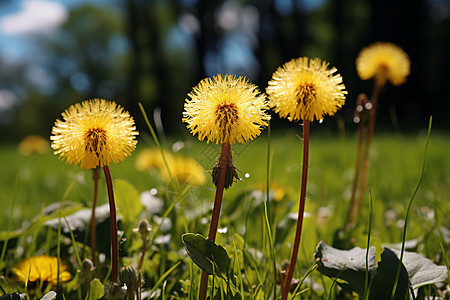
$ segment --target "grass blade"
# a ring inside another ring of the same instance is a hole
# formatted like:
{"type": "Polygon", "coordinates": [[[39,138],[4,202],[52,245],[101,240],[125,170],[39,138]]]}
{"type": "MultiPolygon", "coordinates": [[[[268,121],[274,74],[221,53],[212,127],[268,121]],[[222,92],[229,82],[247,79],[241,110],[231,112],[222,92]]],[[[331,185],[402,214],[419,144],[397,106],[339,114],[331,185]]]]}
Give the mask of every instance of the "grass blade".
{"type": "Polygon", "coordinates": [[[306,279],[309,275],[310,274],[317,268],[317,264],[315,262],[307,271],[304,276],[303,276],[301,280],[297,285],[294,291],[292,292],[291,297],[290,299],[292,300],[298,295],[304,292],[304,291],[297,293],[300,288],[302,284],[306,279]]]}
{"type": "Polygon", "coordinates": [[[369,214],[368,233],[365,262],[366,264],[366,269],[364,285],[364,299],[368,299],[369,291],[368,286],[369,288],[369,261],[368,263],[369,257],[370,242],[371,236],[372,221],[373,209],[373,202],[371,190],[369,188],[369,214]]]}
{"type": "Polygon", "coordinates": [[[147,125],[156,144],[160,151],[166,168],[168,172],[170,178],[172,178],[173,177],[166,159],[163,149],[155,132],[148,118],[145,110],[142,104],[142,103],[139,102],[138,104],[141,111],[143,115],[145,121],[147,125]]]}
{"type": "Polygon", "coordinates": [[[156,290],[161,283],[164,282],[164,281],[173,270],[180,265],[181,261],[180,261],[173,266],[160,277],[158,281],[157,281],[152,289],[149,294],[152,295],[156,290]]]}
{"type": "MultiPolygon", "coordinates": [[[[18,176],[16,176],[14,193],[13,196],[9,218],[7,228],[7,232],[9,232],[11,228],[13,216],[14,209],[16,201],[16,197],[18,189],[18,176]]],[[[4,265],[3,264],[9,238],[9,236],[7,236],[3,245],[3,246],[0,259],[0,266],[4,265]]]]}
{"type": "Polygon", "coordinates": [[[404,225],[403,232],[401,252],[398,266],[393,288],[391,294],[391,299],[394,299],[395,294],[399,280],[402,263],[405,245],[406,237],[407,225],[409,213],[415,196],[421,184],[423,177],[425,168],[427,151],[429,143],[431,133],[432,123],[432,117],[430,117],[429,122],[427,137],[425,145],[424,156],[420,176],[417,184],[408,204],[406,212],[404,225]]]}
{"type": "MultiPolygon", "coordinates": [[[[270,160],[271,152],[271,133],[270,120],[267,129],[268,133],[267,142],[267,156],[266,179],[266,192],[264,204],[264,212],[265,224],[269,241],[269,245],[271,257],[273,261],[273,277],[275,280],[277,271],[276,266],[275,254],[273,246],[273,239],[270,225],[270,221],[268,215],[268,204],[270,188],[270,168],[271,158],[270,160]]],[[[273,286],[273,299],[276,299],[276,283],[273,286]]]]}

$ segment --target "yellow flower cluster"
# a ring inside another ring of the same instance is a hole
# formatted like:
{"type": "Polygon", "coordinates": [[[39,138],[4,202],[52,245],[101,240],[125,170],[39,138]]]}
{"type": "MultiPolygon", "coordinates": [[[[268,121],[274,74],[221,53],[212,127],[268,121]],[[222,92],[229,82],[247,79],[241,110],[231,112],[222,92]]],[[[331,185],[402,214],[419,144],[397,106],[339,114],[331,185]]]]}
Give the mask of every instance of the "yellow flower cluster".
{"type": "Polygon", "coordinates": [[[63,120],[57,120],[53,128],[51,137],[52,143],[51,147],[55,150],[54,154],[59,154],[60,158],[68,164],[80,164],[80,168],[87,169],[106,166],[112,161],[116,163],[123,160],[133,152],[136,146],[137,142],[135,138],[138,134],[134,125],[134,119],[120,106],[113,102],[100,99],[93,99],[70,106],[67,110],[62,113],[63,120]]]}
{"type": "Polygon", "coordinates": [[[24,156],[28,156],[33,154],[35,153],[39,154],[43,154],[47,153],[50,149],[49,143],[48,140],[38,135],[31,135],[27,136],[19,143],[18,148],[19,153],[24,156]]]}
{"type": "MultiPolygon", "coordinates": [[[[52,285],[52,286],[56,286],[58,279],[58,262],[56,257],[45,255],[40,256],[32,257],[25,260],[19,263],[13,270],[13,272],[17,278],[17,280],[24,283],[31,282],[38,282],[42,283],[46,282],[52,285]]],[[[62,282],[69,281],[72,277],[68,270],[68,266],[63,263],[59,263],[59,281],[62,282]]]]}

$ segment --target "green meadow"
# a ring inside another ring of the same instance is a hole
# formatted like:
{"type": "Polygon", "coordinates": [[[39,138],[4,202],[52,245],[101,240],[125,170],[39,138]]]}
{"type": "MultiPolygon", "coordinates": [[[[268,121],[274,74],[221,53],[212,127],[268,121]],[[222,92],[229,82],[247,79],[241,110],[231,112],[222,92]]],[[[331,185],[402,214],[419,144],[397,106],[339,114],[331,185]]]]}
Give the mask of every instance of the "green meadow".
{"type": "MultiPolygon", "coordinates": [[[[378,262],[383,247],[400,247],[406,210],[420,179],[424,160],[423,178],[413,200],[407,226],[406,250],[419,253],[441,266],[446,266],[450,251],[450,201],[450,160],[447,152],[450,147],[450,139],[447,133],[432,130],[426,154],[427,129],[425,123],[422,131],[405,134],[376,133],[371,147],[368,185],[356,226],[350,232],[344,233],[354,171],[357,136],[353,134],[341,135],[336,132],[322,132],[319,124],[313,124],[311,133],[307,198],[300,251],[294,279],[303,281],[295,293],[307,299],[347,298],[338,286],[339,280],[329,278],[314,270],[316,246],[321,241],[345,250],[356,246],[366,249],[370,232],[370,246],[376,246],[378,262]]],[[[295,230],[295,218],[298,208],[301,173],[302,142],[297,131],[290,130],[266,132],[248,144],[233,145],[234,164],[239,170],[240,180],[224,193],[216,243],[225,249],[231,260],[228,280],[214,275],[213,288],[217,299],[225,299],[225,295],[239,295],[245,299],[270,299],[280,286],[273,287],[285,261],[289,259],[295,230]],[[283,196],[274,197],[272,192],[266,197],[267,177],[283,196]],[[267,220],[270,225],[270,239],[267,229],[267,220]]],[[[200,187],[163,181],[157,170],[142,172],[135,169],[136,159],[144,148],[156,146],[143,129],[136,151],[131,157],[119,164],[110,166],[115,188],[122,237],[120,245],[120,266],[137,264],[142,246],[140,238],[133,230],[141,218],[147,219],[152,227],[151,236],[142,269],[144,280],[142,290],[147,297],[195,299],[201,270],[187,256],[181,237],[186,233],[198,233],[206,237],[214,195],[214,188],[208,170],[215,164],[220,149],[217,145],[200,142],[187,135],[182,139],[161,141],[167,151],[195,158],[207,172],[208,182],[200,187]],[[156,199],[155,210],[139,203],[145,193],[150,194],[156,199]]],[[[3,254],[1,264],[5,276],[0,279],[0,285],[8,292],[23,290],[24,286],[16,282],[11,271],[20,257],[39,254],[58,255],[69,264],[73,279],[56,289],[68,299],[86,298],[87,290],[79,274],[81,260],[90,257],[86,228],[71,228],[84,234],[84,242],[46,225],[47,220],[55,218],[65,222],[64,218],[83,208],[91,208],[93,190],[92,171],[64,164],[50,151],[46,154],[19,155],[15,144],[1,146],[0,196],[2,207],[0,223],[3,254]]],[[[107,261],[93,272],[106,288],[109,265],[107,261]]],[[[103,173],[99,183],[99,206],[108,202],[103,173]]],[[[425,287],[421,295],[437,295],[442,292],[432,285],[425,287]]],[[[39,298],[51,289],[47,285],[34,294],[39,298]]]]}

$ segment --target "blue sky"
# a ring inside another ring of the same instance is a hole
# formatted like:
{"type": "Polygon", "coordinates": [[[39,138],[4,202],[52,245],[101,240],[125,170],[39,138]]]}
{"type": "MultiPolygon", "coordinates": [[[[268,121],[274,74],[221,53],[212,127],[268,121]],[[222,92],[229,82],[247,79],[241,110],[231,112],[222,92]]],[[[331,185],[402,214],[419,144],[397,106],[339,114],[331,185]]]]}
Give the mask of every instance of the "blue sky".
{"type": "MultiPolygon", "coordinates": [[[[59,26],[65,22],[69,15],[69,10],[87,3],[98,5],[118,5],[119,1],[115,0],[7,0],[0,2],[0,58],[3,62],[11,65],[25,63],[28,67],[28,74],[35,84],[46,89],[52,85],[49,74],[39,65],[40,49],[35,45],[35,41],[43,37],[50,37],[57,34],[59,26]]],[[[219,53],[209,53],[205,59],[208,74],[213,74],[227,72],[249,76],[258,71],[258,65],[252,50],[252,37],[258,22],[258,15],[254,13],[254,9],[235,9],[240,5],[231,0],[224,3],[220,9],[218,24],[226,31],[231,32],[223,38],[223,50],[219,53]],[[240,30],[235,31],[230,26],[241,26],[240,30]],[[224,23],[220,24],[223,18],[224,23]]],[[[288,14],[294,9],[293,2],[299,3],[302,10],[309,11],[315,10],[325,4],[328,0],[276,0],[276,8],[280,14],[288,14]]],[[[180,28],[181,22],[173,28],[167,38],[166,43],[173,48],[178,47],[183,48],[190,40],[192,34],[180,28]]],[[[8,90],[3,89],[0,77],[0,113],[10,108],[18,102],[17,97],[8,90]]],[[[182,0],[186,3],[193,4],[198,0],[182,0]]]]}
{"type": "Polygon", "coordinates": [[[107,0],[17,0],[0,2],[0,55],[5,59],[10,62],[26,59],[32,57],[33,44],[32,43],[32,38],[43,34],[48,35],[54,33],[60,24],[64,22],[68,15],[68,10],[72,8],[87,2],[94,3],[107,3],[107,0]]]}
{"type": "MultiPolygon", "coordinates": [[[[39,86],[49,86],[48,76],[42,68],[40,68],[36,57],[39,56],[39,49],[34,45],[34,41],[43,35],[47,35],[57,34],[58,27],[67,19],[70,9],[87,2],[94,3],[111,3],[112,0],[32,0],[11,0],[7,1],[0,1],[0,55],[2,62],[12,65],[19,63],[24,63],[28,64],[27,73],[34,81],[33,82],[39,86]]],[[[14,92],[2,86],[0,77],[0,123],[8,122],[12,115],[8,112],[20,103],[19,96],[14,92]]]]}
{"type": "MultiPolygon", "coordinates": [[[[68,10],[75,7],[86,3],[103,4],[111,4],[112,0],[11,0],[7,1],[0,1],[0,55],[7,60],[11,62],[18,61],[33,57],[33,46],[31,37],[35,37],[43,34],[48,35],[56,31],[57,27],[64,22],[68,15],[68,10]]],[[[313,10],[323,5],[328,0],[297,0],[305,10],[313,10]]],[[[277,10],[282,14],[287,13],[293,9],[291,0],[277,0],[276,3],[277,10]]]]}

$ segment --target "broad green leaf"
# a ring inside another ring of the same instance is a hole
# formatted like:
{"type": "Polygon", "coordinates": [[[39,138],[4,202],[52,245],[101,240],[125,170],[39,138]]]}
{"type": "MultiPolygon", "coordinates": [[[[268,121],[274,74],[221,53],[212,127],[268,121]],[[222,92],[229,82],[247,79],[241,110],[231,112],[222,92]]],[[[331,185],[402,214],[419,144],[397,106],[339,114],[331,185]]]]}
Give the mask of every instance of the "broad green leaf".
{"type": "Polygon", "coordinates": [[[206,272],[211,275],[217,275],[226,280],[230,262],[230,259],[225,249],[211,241],[208,240],[199,234],[185,233],[187,234],[183,234],[182,239],[188,254],[195,264],[200,268],[206,272]]]}
{"type": "MultiPolygon", "coordinates": [[[[345,283],[339,283],[345,290],[355,291],[361,295],[364,291],[365,266],[366,249],[362,249],[358,247],[350,250],[339,250],[320,242],[317,247],[315,256],[318,266],[318,270],[323,274],[330,277],[336,277],[347,282],[345,283]]],[[[445,281],[448,277],[447,268],[444,266],[438,266],[428,259],[421,255],[413,252],[404,252],[400,274],[394,299],[404,300],[411,285],[414,289],[424,285],[445,281]]],[[[369,251],[369,272],[372,282],[369,299],[390,299],[391,293],[393,288],[400,256],[400,251],[385,248],[381,255],[381,259],[378,264],[375,272],[375,247],[371,247],[369,251]]]]}
{"type": "Polygon", "coordinates": [[[19,294],[15,292],[10,294],[5,294],[1,296],[0,295],[0,300],[21,300],[26,298],[24,297],[23,297],[19,294]]]}
{"type": "MultiPolygon", "coordinates": [[[[377,270],[375,275],[373,281],[370,291],[369,299],[390,299],[397,271],[399,260],[397,256],[393,251],[386,247],[381,255],[381,260],[378,264],[377,270]]],[[[402,264],[399,278],[394,298],[396,300],[405,300],[408,292],[409,287],[408,274],[403,264],[402,264]]]]}
{"type": "Polygon", "coordinates": [[[89,296],[89,300],[97,300],[103,297],[104,295],[104,288],[102,284],[99,279],[96,278],[91,281],[91,291],[89,296]]]}
{"type": "MultiPolygon", "coordinates": [[[[97,250],[103,253],[105,252],[108,258],[110,254],[110,221],[109,204],[104,204],[96,207],[95,211],[97,246],[97,250]]],[[[91,219],[92,209],[86,208],[77,211],[69,215],[66,215],[66,218],[74,235],[76,241],[84,243],[86,238],[86,231],[89,231],[90,219],[91,219]]],[[[54,218],[45,222],[45,225],[57,230],[59,225],[59,218],[54,218]]],[[[64,235],[70,238],[70,231],[64,219],[61,223],[61,230],[64,235]]]]}
{"type": "Polygon", "coordinates": [[[231,283],[230,284],[231,292],[230,299],[237,300],[241,300],[242,298],[242,296],[239,290],[231,283]]]}
{"type": "MultiPolygon", "coordinates": [[[[414,289],[425,285],[432,284],[440,282],[444,282],[447,278],[448,274],[446,266],[438,266],[431,261],[427,258],[417,253],[413,252],[404,252],[403,260],[403,264],[405,267],[411,284],[414,289]]],[[[400,257],[400,250],[393,250],[398,257],[400,257]]]]}
{"type": "Polygon", "coordinates": [[[275,238],[275,242],[274,240],[275,245],[281,245],[284,241],[291,231],[290,229],[294,227],[297,221],[297,213],[288,213],[286,217],[277,224],[275,238]]]}
{"type": "MultiPolygon", "coordinates": [[[[337,277],[346,281],[348,285],[343,284],[348,288],[362,295],[364,291],[364,283],[366,271],[366,250],[358,247],[348,250],[338,250],[320,241],[317,247],[315,255],[315,259],[318,265],[318,271],[327,276],[332,278],[337,277]]],[[[368,255],[368,260],[369,274],[373,274],[375,270],[375,247],[370,247],[368,255]]]]}
{"type": "Polygon", "coordinates": [[[139,218],[140,212],[144,209],[140,201],[139,193],[132,184],[124,180],[116,180],[114,183],[114,192],[118,213],[122,218],[123,222],[131,226],[136,225],[139,218]]]}
{"type": "Polygon", "coordinates": [[[57,293],[53,291],[51,291],[47,293],[40,299],[43,300],[51,300],[56,299],[57,293]]]}

